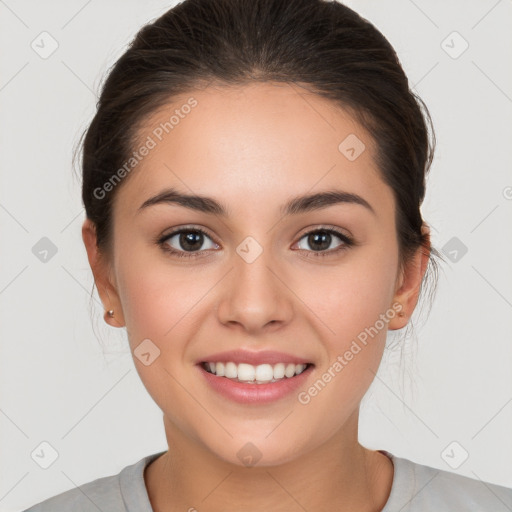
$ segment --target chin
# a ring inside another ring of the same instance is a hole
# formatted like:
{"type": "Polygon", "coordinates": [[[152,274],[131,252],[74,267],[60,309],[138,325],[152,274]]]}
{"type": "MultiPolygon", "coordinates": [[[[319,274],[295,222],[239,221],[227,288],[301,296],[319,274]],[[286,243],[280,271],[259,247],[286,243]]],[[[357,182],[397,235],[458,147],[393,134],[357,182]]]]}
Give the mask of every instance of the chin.
{"type": "Polygon", "coordinates": [[[252,438],[245,436],[242,436],[219,443],[219,439],[215,439],[215,446],[206,445],[215,457],[233,465],[250,468],[279,466],[287,463],[299,457],[302,450],[298,450],[298,440],[288,437],[285,440],[277,436],[274,440],[260,436],[252,438]]]}

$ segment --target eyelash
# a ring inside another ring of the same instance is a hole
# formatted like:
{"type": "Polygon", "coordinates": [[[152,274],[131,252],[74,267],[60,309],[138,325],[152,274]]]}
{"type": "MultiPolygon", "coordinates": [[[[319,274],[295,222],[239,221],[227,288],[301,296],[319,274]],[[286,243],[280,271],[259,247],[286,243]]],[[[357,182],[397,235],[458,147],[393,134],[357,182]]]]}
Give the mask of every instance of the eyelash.
{"type": "MultiPolygon", "coordinates": [[[[298,239],[300,240],[309,235],[316,233],[324,233],[333,234],[339,237],[343,243],[337,248],[325,251],[305,251],[313,253],[313,258],[331,256],[356,245],[355,241],[350,237],[331,227],[321,227],[305,233],[298,239]]],[[[197,254],[203,251],[194,251],[190,252],[184,251],[179,251],[169,247],[166,243],[169,239],[178,234],[194,232],[195,233],[200,233],[211,239],[213,238],[205,231],[198,227],[185,227],[165,235],[157,239],[156,243],[161,247],[163,251],[177,257],[184,258],[191,258],[198,257],[197,254]]],[[[302,251],[305,249],[299,249],[302,251]]]]}

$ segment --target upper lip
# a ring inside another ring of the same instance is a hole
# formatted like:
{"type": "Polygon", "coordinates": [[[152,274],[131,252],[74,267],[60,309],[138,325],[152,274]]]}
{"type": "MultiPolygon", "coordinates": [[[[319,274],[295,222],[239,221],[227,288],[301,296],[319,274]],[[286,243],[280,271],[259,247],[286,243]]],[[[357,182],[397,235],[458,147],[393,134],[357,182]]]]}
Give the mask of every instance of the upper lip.
{"type": "Polygon", "coordinates": [[[266,363],[273,365],[279,363],[307,364],[311,362],[301,357],[281,352],[265,350],[261,351],[249,351],[241,349],[233,350],[212,354],[198,361],[198,363],[209,362],[229,362],[250,364],[255,366],[266,363]]]}

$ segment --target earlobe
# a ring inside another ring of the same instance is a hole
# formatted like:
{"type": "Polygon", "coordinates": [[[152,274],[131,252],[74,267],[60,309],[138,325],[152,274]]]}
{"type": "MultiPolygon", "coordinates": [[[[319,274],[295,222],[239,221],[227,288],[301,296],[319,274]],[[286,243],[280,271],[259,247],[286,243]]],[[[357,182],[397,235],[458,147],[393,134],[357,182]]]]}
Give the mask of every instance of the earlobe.
{"type": "Polygon", "coordinates": [[[87,218],[84,222],[82,228],[82,237],[86,250],[90,266],[93,273],[95,285],[105,310],[104,317],[105,322],[114,327],[124,327],[124,320],[120,300],[116,288],[111,279],[111,269],[106,255],[102,254],[97,245],[96,230],[93,222],[87,218]]]}
{"type": "Polygon", "coordinates": [[[427,268],[430,256],[430,232],[428,226],[424,224],[422,230],[425,237],[425,243],[418,248],[413,256],[404,264],[399,276],[393,300],[393,304],[399,303],[402,306],[397,316],[390,321],[388,326],[389,330],[394,330],[403,328],[408,322],[416,306],[418,300],[422,282],[427,268]]]}
{"type": "MultiPolygon", "coordinates": [[[[107,302],[110,309],[105,309],[103,317],[105,322],[110,325],[114,327],[124,327],[124,319],[122,310],[120,305],[120,301],[116,291],[115,296],[116,300],[111,300],[108,292],[108,288],[105,288],[104,291],[109,298],[107,302]],[[112,304],[118,304],[117,309],[112,304]]],[[[109,289],[114,290],[113,286],[111,284],[109,289]]],[[[104,304],[106,303],[102,301],[104,304]]]]}

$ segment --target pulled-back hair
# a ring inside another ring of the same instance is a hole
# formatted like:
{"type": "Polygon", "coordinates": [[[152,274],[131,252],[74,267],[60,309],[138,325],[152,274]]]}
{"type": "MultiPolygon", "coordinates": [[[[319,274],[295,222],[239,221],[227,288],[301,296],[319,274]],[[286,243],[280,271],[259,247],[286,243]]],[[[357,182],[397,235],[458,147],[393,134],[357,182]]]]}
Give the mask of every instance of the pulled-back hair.
{"type": "Polygon", "coordinates": [[[340,2],[320,0],[185,0],[140,29],[126,51],[111,69],[101,91],[95,115],[83,138],[82,170],[83,180],[82,197],[87,216],[95,224],[98,247],[108,253],[112,237],[112,204],[123,183],[100,195],[97,191],[114,176],[133,152],[139,129],[150,115],[177,96],[210,85],[242,85],[257,82],[278,82],[296,84],[332,101],[349,112],[373,137],[376,149],[375,161],[383,179],[393,190],[396,203],[396,222],[401,264],[420,247],[430,251],[430,270],[438,271],[434,258],[440,254],[429,247],[428,236],[421,231],[423,222],[420,207],[425,195],[425,178],[432,161],[435,141],[431,118],[423,101],[412,91],[395,51],[383,35],[369,22],[340,2]]]}

